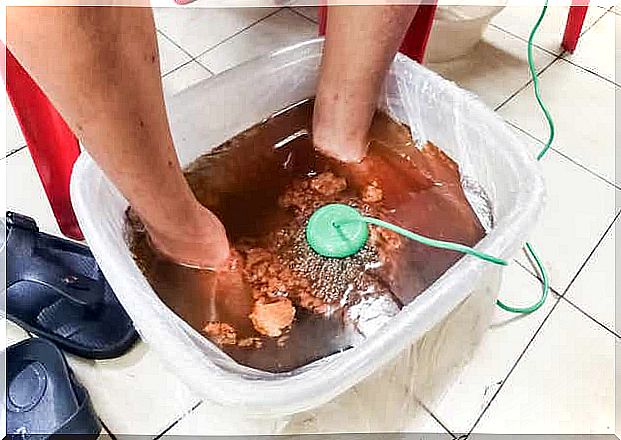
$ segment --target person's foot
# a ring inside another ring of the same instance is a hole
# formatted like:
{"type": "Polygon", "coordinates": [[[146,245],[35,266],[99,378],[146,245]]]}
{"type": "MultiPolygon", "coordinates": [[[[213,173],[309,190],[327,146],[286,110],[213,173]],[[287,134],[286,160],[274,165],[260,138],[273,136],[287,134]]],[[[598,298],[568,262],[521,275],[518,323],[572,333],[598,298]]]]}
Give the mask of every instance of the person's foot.
{"type": "Polygon", "coordinates": [[[150,241],[156,250],[169,259],[179,264],[195,268],[219,270],[226,262],[230,254],[230,249],[224,226],[214,214],[206,208],[199,206],[194,215],[173,231],[155,231],[147,226],[150,241]]]}
{"type": "Polygon", "coordinates": [[[330,98],[318,97],[315,102],[313,121],[313,142],[316,149],[325,155],[343,162],[359,162],[363,160],[368,150],[368,141],[367,137],[368,125],[368,116],[357,117],[345,114],[349,111],[358,110],[358,107],[346,109],[344,103],[337,98],[332,102],[327,102],[330,98]]]}

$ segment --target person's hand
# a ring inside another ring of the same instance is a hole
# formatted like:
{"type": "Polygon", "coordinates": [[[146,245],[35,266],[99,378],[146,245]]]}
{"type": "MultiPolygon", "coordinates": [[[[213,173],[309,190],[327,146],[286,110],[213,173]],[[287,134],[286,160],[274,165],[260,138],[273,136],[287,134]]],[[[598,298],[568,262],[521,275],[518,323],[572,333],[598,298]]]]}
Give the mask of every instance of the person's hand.
{"type": "Polygon", "coordinates": [[[173,230],[158,231],[146,226],[152,246],[163,255],[178,264],[190,267],[204,269],[220,269],[225,263],[230,254],[230,249],[224,226],[216,216],[210,211],[198,204],[190,215],[173,230]]]}

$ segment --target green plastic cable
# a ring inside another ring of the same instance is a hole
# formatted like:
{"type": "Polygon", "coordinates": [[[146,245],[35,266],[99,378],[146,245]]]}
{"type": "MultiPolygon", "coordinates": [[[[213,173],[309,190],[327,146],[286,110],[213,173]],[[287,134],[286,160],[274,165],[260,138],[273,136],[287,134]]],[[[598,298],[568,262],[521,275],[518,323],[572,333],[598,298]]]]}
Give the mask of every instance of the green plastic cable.
{"type": "Polygon", "coordinates": [[[371,217],[362,216],[361,220],[367,223],[382,227],[393,231],[408,238],[426,245],[428,246],[456,251],[474,256],[486,261],[501,265],[507,266],[509,264],[505,260],[483,253],[464,245],[457,243],[443,241],[434,239],[417,234],[413,232],[387,222],[371,217]]]}
{"type": "MultiPolygon", "coordinates": [[[[546,0],[543,7],[540,15],[530,34],[528,41],[528,62],[530,73],[532,78],[535,98],[547,121],[549,128],[549,137],[544,147],[537,156],[537,160],[541,160],[550,149],[555,136],[555,129],[553,120],[540,94],[539,81],[533,58],[533,43],[535,35],[546,13],[548,5],[548,0],[546,0]]],[[[496,303],[499,307],[508,312],[526,314],[534,312],[544,304],[549,291],[549,282],[547,272],[543,264],[530,243],[526,243],[526,248],[528,252],[534,260],[541,275],[542,281],[542,294],[538,302],[528,307],[521,308],[509,306],[498,299],[496,303]]]]}

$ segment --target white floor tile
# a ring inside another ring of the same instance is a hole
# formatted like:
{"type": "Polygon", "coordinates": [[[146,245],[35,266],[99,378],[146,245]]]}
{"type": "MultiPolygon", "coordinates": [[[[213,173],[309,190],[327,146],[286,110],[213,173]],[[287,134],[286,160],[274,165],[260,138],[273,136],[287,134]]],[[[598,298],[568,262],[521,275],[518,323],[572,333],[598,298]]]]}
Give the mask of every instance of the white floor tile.
{"type": "MultiPolygon", "coordinates": [[[[472,357],[441,399],[429,405],[430,410],[447,425],[448,429],[454,433],[464,433],[468,432],[491,399],[527,344],[551,309],[557,298],[551,294],[544,305],[537,311],[529,315],[518,315],[496,308],[492,323],[472,357]]],[[[518,265],[514,263],[506,269],[499,296],[504,303],[514,306],[526,306],[534,303],[539,299],[541,292],[541,285],[538,280],[518,265]]]]}
{"type": "Polygon", "coordinates": [[[576,64],[600,75],[612,81],[615,81],[615,32],[621,32],[621,17],[609,11],[605,16],[600,19],[579,41],[576,49],[573,54],[565,53],[564,58],[576,64]]]}
{"type": "Polygon", "coordinates": [[[2,152],[2,158],[4,156],[13,150],[23,146],[26,144],[24,137],[20,128],[12,106],[5,93],[6,107],[7,110],[6,115],[6,151],[2,152]]]}
{"type": "Polygon", "coordinates": [[[318,7],[314,6],[301,6],[297,7],[293,7],[297,12],[303,15],[309,19],[317,23],[319,22],[318,9],[318,7]]]}
{"type": "MultiPolygon", "coordinates": [[[[562,51],[561,45],[568,13],[570,7],[553,5],[547,8],[546,15],[539,28],[534,41],[536,45],[558,54],[562,51]]],[[[527,40],[533,27],[537,20],[541,12],[541,5],[536,5],[527,6],[508,6],[492,20],[493,24],[522,38],[527,40]]],[[[594,7],[589,7],[585,19],[582,30],[583,33],[589,29],[600,17],[606,13],[605,9],[594,7]]]]}
{"type": "Polygon", "coordinates": [[[67,355],[71,367],[79,379],[89,391],[95,410],[111,432],[115,434],[157,435],[185,414],[198,403],[198,398],[170,371],[166,369],[154,352],[145,343],[139,342],[130,352],[117,359],[94,361],[67,355]]]}
{"type": "Polygon", "coordinates": [[[7,210],[14,211],[34,218],[41,231],[57,235],[61,235],[46,195],[29,153],[28,149],[24,149],[6,158],[7,190],[7,199],[6,204],[7,210]]]}
{"type": "MultiPolygon", "coordinates": [[[[343,432],[344,428],[351,432],[363,432],[360,427],[369,422],[357,417],[355,426],[348,418],[352,415],[341,412],[326,411],[321,419],[326,429],[322,429],[317,425],[322,423],[319,419],[311,417],[296,416],[277,418],[257,418],[245,417],[237,411],[226,410],[214,404],[203,402],[193,411],[177,423],[166,435],[175,436],[238,435],[250,435],[257,436],[295,433],[300,435],[305,434],[343,432]],[[326,423],[328,418],[330,422],[329,428],[326,423]]],[[[417,421],[406,428],[403,432],[421,432],[446,434],[447,439],[452,438],[428,413],[421,413],[417,421]]]]}
{"type": "Polygon", "coordinates": [[[226,408],[210,402],[203,401],[198,407],[188,414],[175,425],[165,434],[172,436],[204,436],[257,435],[255,436],[279,434],[287,423],[287,418],[247,417],[238,409],[226,408]]]}
{"type": "Polygon", "coordinates": [[[445,429],[419,404],[397,393],[386,393],[385,388],[391,386],[390,382],[379,376],[376,380],[358,385],[329,403],[311,411],[289,416],[269,418],[257,418],[244,415],[242,411],[225,408],[209,402],[203,402],[193,411],[182,419],[165,434],[194,436],[211,435],[243,435],[306,434],[346,432],[381,432],[394,431],[396,427],[406,432],[423,432],[446,433],[445,429]],[[391,399],[383,400],[374,398],[381,392],[391,399]]]}
{"type": "Polygon", "coordinates": [[[7,347],[30,337],[28,333],[16,324],[12,322],[5,318],[2,318],[2,322],[0,324],[5,330],[5,347],[7,347]]]}
{"type": "MultiPolygon", "coordinates": [[[[530,80],[527,59],[527,45],[524,41],[505,32],[492,27],[488,27],[481,42],[476,47],[473,52],[463,57],[444,63],[429,64],[428,67],[448,79],[454,81],[462,87],[475,93],[487,104],[494,109],[530,80]]],[[[535,48],[534,52],[535,66],[539,70],[548,65],[554,60],[554,56],[540,49],[535,48]]]]}
{"type": "Polygon", "coordinates": [[[619,223],[619,219],[616,225],[609,231],[567,292],[565,297],[571,301],[599,322],[615,332],[615,248],[615,228],[619,223]]]}
{"type": "Polygon", "coordinates": [[[303,413],[295,415],[285,429],[283,433],[302,435],[309,434],[397,432],[425,433],[446,434],[450,438],[449,434],[407,390],[400,390],[393,381],[384,377],[379,380],[366,381],[356,386],[332,401],[319,408],[303,413]]]}
{"type": "Polygon", "coordinates": [[[159,32],[157,32],[157,38],[159,51],[161,75],[164,75],[168,73],[183,64],[191,60],[191,57],[174,44],[159,32]]]}
{"type": "Polygon", "coordinates": [[[284,9],[267,18],[199,57],[198,61],[214,72],[218,73],[250,59],[288,45],[315,37],[317,32],[316,25],[288,9],[284,9]]]}
{"type": "Polygon", "coordinates": [[[374,389],[364,385],[360,386],[318,409],[312,411],[291,416],[258,418],[246,415],[240,410],[225,408],[213,403],[204,401],[190,413],[186,415],[165,434],[170,435],[202,436],[207,435],[247,435],[304,434],[344,432],[383,432],[391,430],[391,420],[399,419],[398,423],[406,432],[423,432],[446,433],[443,427],[437,422],[417,403],[407,403],[408,411],[403,411],[405,402],[393,399],[397,405],[391,415],[393,419],[387,420],[384,410],[387,403],[372,400],[377,393],[377,382],[374,389]]]}
{"type": "Polygon", "coordinates": [[[614,432],[615,375],[615,337],[562,299],[525,354],[476,428],[475,432],[487,433],[538,434],[569,434],[605,434],[614,432]]]}
{"type": "MultiPolygon", "coordinates": [[[[555,146],[576,161],[612,182],[615,182],[615,85],[563,60],[558,60],[549,68],[544,71],[540,78],[540,87],[543,99],[548,107],[556,126],[555,146]]],[[[506,119],[543,141],[548,139],[548,126],[533,97],[533,89],[530,85],[500,109],[499,113],[506,119]]]]}
{"type": "MultiPolygon", "coordinates": [[[[551,149],[542,161],[542,169],[546,184],[547,198],[543,212],[530,235],[529,240],[544,263],[549,275],[551,284],[559,293],[563,292],[615,217],[615,188],[551,149]]],[[[533,152],[539,151],[543,145],[524,134],[515,130],[533,152]]],[[[520,252],[517,257],[524,265],[532,266],[524,254],[520,252]]]]}
{"type": "Polygon", "coordinates": [[[204,8],[156,8],[154,12],[157,28],[183,48],[194,56],[198,55],[236,33],[275,11],[273,8],[230,8],[226,9],[204,8]]]}
{"type": "Polygon", "coordinates": [[[167,98],[180,92],[203,80],[212,76],[210,72],[202,66],[196,62],[192,61],[167,75],[163,79],[163,87],[165,98],[167,98]]]}

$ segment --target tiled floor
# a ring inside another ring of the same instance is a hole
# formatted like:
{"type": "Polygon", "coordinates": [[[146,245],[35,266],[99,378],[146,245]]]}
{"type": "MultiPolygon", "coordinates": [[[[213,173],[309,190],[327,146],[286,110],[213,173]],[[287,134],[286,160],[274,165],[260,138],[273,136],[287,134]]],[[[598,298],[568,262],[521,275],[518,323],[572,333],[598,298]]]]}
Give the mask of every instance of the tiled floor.
{"type": "MultiPolygon", "coordinates": [[[[563,53],[559,48],[566,8],[553,6],[543,24],[535,53],[536,66],[541,73],[541,89],[557,123],[557,139],[543,163],[548,193],[547,207],[531,238],[549,270],[553,291],[544,307],[532,315],[517,317],[499,309],[475,354],[440,400],[422,403],[429,409],[413,415],[408,427],[411,431],[444,433],[448,436],[465,433],[615,433],[614,349],[621,341],[614,317],[615,223],[621,222],[615,202],[621,183],[615,173],[614,98],[619,86],[614,74],[614,41],[621,17],[612,9],[593,7],[589,9],[580,46],[574,55],[563,53]]],[[[268,434],[288,428],[283,420],[255,420],[200,400],[141,343],[129,353],[117,360],[91,361],[69,357],[70,364],[91,392],[96,409],[107,428],[119,438],[126,434],[144,434],[154,437],[163,434],[268,434]]],[[[255,56],[315,35],[317,10],[307,7],[294,9],[156,10],[164,88],[167,96],[255,56]]],[[[535,105],[526,62],[526,38],[539,9],[511,6],[494,19],[481,44],[465,58],[428,67],[479,95],[489,106],[497,110],[535,152],[547,135],[541,114],[535,105]]],[[[59,233],[13,115],[8,115],[7,152],[19,149],[4,160],[8,179],[7,207],[35,217],[44,231],[59,233]]],[[[520,254],[506,272],[500,295],[511,304],[526,304],[536,299],[542,287],[527,259],[520,254]]],[[[339,419],[328,407],[314,423],[317,430],[339,430],[339,419]]],[[[8,344],[29,336],[13,324],[6,326],[8,344]]]]}

